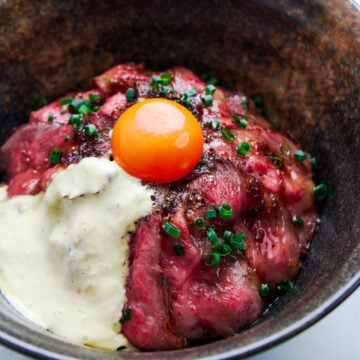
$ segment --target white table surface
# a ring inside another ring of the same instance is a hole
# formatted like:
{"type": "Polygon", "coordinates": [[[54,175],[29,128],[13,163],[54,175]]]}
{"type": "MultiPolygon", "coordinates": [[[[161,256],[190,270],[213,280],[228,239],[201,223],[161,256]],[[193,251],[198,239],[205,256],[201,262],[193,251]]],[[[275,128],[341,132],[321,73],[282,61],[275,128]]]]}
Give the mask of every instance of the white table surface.
{"type": "MultiPolygon", "coordinates": [[[[324,318],[308,329],[291,339],[271,349],[257,355],[248,358],[248,360],[360,360],[360,287],[339,306],[324,318]]],[[[31,358],[15,352],[0,345],[0,360],[29,360],[31,358]]]]}

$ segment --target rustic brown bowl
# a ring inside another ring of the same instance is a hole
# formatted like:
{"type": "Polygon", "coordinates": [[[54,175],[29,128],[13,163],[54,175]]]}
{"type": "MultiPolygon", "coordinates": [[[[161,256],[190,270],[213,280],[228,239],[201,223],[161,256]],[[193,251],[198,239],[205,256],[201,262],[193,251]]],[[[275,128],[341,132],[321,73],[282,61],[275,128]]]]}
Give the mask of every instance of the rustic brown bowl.
{"type": "Polygon", "coordinates": [[[296,289],[283,297],[253,326],[231,338],[213,343],[184,350],[158,353],[125,353],[102,351],[69,344],[24,320],[0,297],[0,336],[2,342],[14,348],[41,358],[82,359],[199,359],[240,358],[262,350],[301,331],[329,312],[359,285],[360,253],[360,120],[360,11],[354,1],[322,0],[182,1],[60,1],[2,0],[0,4],[0,134],[2,142],[13,127],[26,121],[34,101],[39,101],[44,96],[51,100],[69,91],[86,86],[92,77],[115,64],[132,61],[161,66],[184,65],[198,72],[216,75],[225,87],[243,90],[251,96],[261,94],[265,100],[267,114],[275,124],[303,142],[305,148],[317,156],[320,161],[318,180],[329,184],[330,194],[322,209],[321,224],[296,284],[296,289]]]}

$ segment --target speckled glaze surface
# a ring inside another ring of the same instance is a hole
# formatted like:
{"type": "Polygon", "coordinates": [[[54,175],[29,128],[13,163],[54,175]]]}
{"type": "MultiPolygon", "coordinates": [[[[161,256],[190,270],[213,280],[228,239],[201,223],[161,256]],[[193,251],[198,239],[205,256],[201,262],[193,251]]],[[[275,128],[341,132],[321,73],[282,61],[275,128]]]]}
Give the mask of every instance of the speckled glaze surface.
{"type": "Polygon", "coordinates": [[[14,126],[26,121],[34,101],[44,96],[51,100],[69,91],[84,87],[92,77],[115,64],[132,61],[161,66],[185,65],[199,73],[209,73],[221,78],[223,86],[242,90],[249,95],[263,95],[267,114],[274,123],[302,142],[305,148],[320,159],[319,180],[329,184],[330,194],[322,210],[322,221],[296,284],[296,289],[280,299],[256,325],[231,338],[206,345],[179,351],[156,353],[121,353],[102,351],[69,344],[34,326],[18,316],[0,295],[0,338],[3,343],[38,357],[54,359],[215,359],[241,358],[266,348],[297,333],[330,311],[360,283],[360,164],[358,158],[360,151],[360,10],[352,1],[330,0],[269,0],[239,1],[218,0],[169,2],[165,1],[51,1],[1,0],[0,6],[0,137],[2,142],[14,126]]]}

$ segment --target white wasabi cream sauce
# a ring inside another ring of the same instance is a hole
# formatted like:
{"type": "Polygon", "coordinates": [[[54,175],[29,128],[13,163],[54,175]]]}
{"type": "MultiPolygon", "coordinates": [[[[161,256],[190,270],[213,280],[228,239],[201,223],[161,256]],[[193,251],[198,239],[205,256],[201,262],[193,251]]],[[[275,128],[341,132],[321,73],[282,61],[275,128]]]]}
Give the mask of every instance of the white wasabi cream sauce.
{"type": "Polygon", "coordinates": [[[121,333],[119,320],[125,300],[125,281],[128,270],[128,232],[134,230],[136,220],[152,211],[151,190],[141,185],[140,181],[126,174],[116,163],[104,158],[85,158],[80,163],[59,171],[55,173],[46,191],[33,196],[25,195],[7,198],[5,185],[0,192],[0,288],[8,299],[20,313],[42,327],[73,342],[106,349],[116,349],[121,346],[132,347],[121,333]]]}

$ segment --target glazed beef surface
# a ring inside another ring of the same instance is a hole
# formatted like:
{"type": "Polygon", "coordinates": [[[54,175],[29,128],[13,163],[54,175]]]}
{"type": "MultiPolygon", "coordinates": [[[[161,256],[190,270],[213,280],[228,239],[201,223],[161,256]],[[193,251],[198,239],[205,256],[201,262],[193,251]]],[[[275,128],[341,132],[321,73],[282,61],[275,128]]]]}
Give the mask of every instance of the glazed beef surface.
{"type": "Polygon", "coordinates": [[[30,122],[18,128],[1,148],[0,167],[8,175],[8,195],[34,194],[44,190],[56,170],[89,156],[111,156],[109,133],[120,114],[132,104],[126,100],[125,92],[130,86],[136,90],[137,101],[155,97],[165,97],[185,105],[196,117],[202,126],[205,139],[203,159],[190,175],[178,182],[165,185],[147,184],[155,189],[154,212],[138,222],[136,230],[132,235],[129,273],[126,291],[128,301],[123,310],[129,312],[130,318],[121,325],[124,335],[136,346],[145,350],[160,350],[180,348],[196,343],[229,336],[250,324],[261,315],[267,302],[259,293],[260,284],[268,284],[272,296],[277,284],[295,278],[301,266],[300,257],[308,247],[317,223],[317,213],[314,205],[312,167],[309,154],[300,160],[293,156],[298,146],[283,135],[273,131],[254,104],[242,94],[231,93],[218,87],[212,95],[212,104],[204,104],[201,98],[207,85],[188,69],[178,68],[167,71],[171,76],[171,82],[166,86],[153,86],[152,76],[159,76],[161,72],[150,72],[132,64],[117,66],[94,79],[93,90],[60,99],[30,114],[30,122]],[[214,247],[221,248],[224,253],[216,267],[209,264],[214,247]],[[182,231],[177,239],[164,231],[164,226],[168,221],[182,231]],[[232,217],[219,219],[219,208],[222,204],[231,207],[232,217]],[[241,236],[243,242],[237,247],[229,247],[229,238],[241,236]],[[251,149],[245,154],[239,153],[238,146],[245,142],[251,149]],[[60,154],[59,160],[54,162],[52,158],[54,149],[60,154]],[[207,210],[215,211],[216,217],[207,219],[207,210]],[[218,236],[216,241],[209,236],[209,229],[218,236]],[[86,104],[88,111],[79,111],[79,106],[86,104]],[[95,126],[96,133],[89,133],[89,125],[95,126]],[[199,218],[205,219],[202,227],[196,222],[199,218]],[[301,218],[303,223],[293,220],[301,218]]]}

